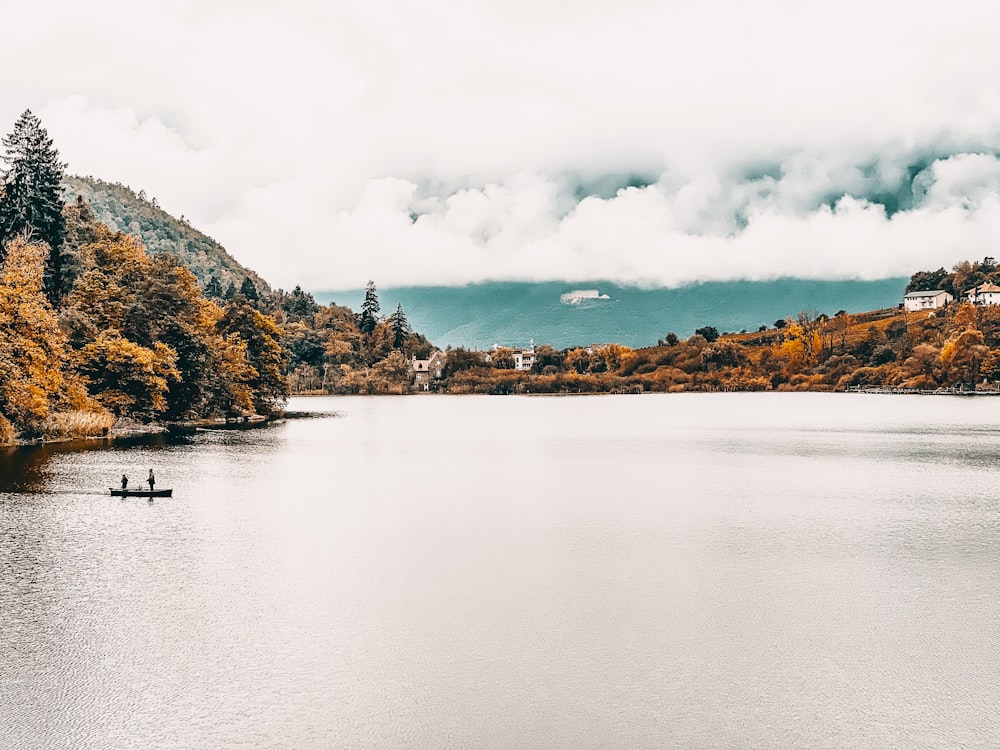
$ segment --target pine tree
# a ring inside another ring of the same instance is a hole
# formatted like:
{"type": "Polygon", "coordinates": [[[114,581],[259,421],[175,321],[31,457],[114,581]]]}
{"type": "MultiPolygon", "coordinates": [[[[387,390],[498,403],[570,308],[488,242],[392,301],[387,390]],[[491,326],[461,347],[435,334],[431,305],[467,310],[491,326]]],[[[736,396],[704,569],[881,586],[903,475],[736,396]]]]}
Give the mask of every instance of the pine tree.
{"type": "Polygon", "coordinates": [[[47,264],[46,289],[50,300],[57,301],[61,297],[63,266],[62,248],[64,233],[63,205],[61,187],[65,166],[58,158],[58,154],[40,120],[27,109],[16,122],[12,133],[1,140],[6,152],[0,159],[8,165],[2,176],[2,195],[0,199],[0,246],[21,234],[33,242],[43,241],[49,245],[50,251],[47,264]]]}
{"type": "Polygon", "coordinates": [[[256,308],[260,298],[256,287],[253,281],[249,277],[245,277],[240,287],[239,292],[242,295],[256,308]]]}
{"type": "Polygon", "coordinates": [[[221,299],[224,293],[219,278],[213,274],[209,279],[204,290],[205,297],[212,299],[221,299]]]}
{"type": "Polygon", "coordinates": [[[367,284],[365,298],[362,304],[361,312],[358,321],[358,327],[365,334],[370,336],[375,330],[378,320],[378,315],[381,310],[374,282],[370,280],[367,284]]]}
{"type": "Polygon", "coordinates": [[[281,308],[286,315],[293,320],[303,320],[311,322],[319,308],[312,294],[303,291],[299,285],[296,285],[292,292],[285,297],[281,303],[281,308]]]}
{"type": "Polygon", "coordinates": [[[393,334],[393,347],[396,349],[401,349],[406,341],[410,334],[410,327],[403,310],[401,303],[397,303],[397,311],[390,316],[391,327],[393,334]]]}

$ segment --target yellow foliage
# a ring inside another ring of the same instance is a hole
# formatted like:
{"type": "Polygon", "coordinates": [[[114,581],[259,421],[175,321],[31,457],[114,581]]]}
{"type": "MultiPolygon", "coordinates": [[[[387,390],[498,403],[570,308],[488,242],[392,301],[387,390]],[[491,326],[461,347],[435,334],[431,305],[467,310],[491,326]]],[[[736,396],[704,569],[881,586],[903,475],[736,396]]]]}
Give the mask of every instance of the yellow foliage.
{"type": "Polygon", "coordinates": [[[50,408],[50,400],[56,397],[63,383],[62,363],[65,350],[65,339],[59,328],[57,318],[42,290],[42,281],[48,249],[46,245],[30,244],[20,237],[7,244],[5,258],[0,274],[0,410],[16,431],[37,435],[50,408]]]}
{"type": "Polygon", "coordinates": [[[177,354],[169,347],[158,342],[150,349],[123,338],[116,333],[107,331],[73,355],[76,370],[88,385],[94,385],[98,391],[97,400],[115,414],[151,417],[167,408],[166,397],[169,380],[178,380],[179,374],[175,366],[177,354]]]}
{"type": "Polygon", "coordinates": [[[947,341],[941,351],[940,358],[947,382],[974,384],[978,377],[980,366],[988,356],[990,350],[984,344],[984,337],[982,332],[976,329],[966,329],[947,341]]]}
{"type": "Polygon", "coordinates": [[[979,310],[976,306],[966,300],[959,307],[952,320],[952,330],[958,332],[978,328],[979,310]]]}
{"type": "Polygon", "coordinates": [[[2,414],[0,414],[0,445],[9,445],[15,442],[16,436],[16,432],[13,426],[7,418],[2,414]]]}

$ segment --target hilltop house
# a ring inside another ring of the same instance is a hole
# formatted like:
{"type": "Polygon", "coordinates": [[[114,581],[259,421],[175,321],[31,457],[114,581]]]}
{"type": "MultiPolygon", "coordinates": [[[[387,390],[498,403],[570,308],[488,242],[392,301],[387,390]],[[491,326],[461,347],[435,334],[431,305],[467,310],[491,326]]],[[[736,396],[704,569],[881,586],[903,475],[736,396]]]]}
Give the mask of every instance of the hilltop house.
{"type": "Polygon", "coordinates": [[[953,300],[953,296],[944,290],[932,290],[928,291],[911,292],[905,295],[903,299],[905,309],[910,312],[943,308],[953,300]]]}
{"type": "Polygon", "coordinates": [[[990,283],[985,283],[968,290],[966,293],[968,300],[974,304],[982,306],[989,305],[996,305],[1000,304],[1000,286],[990,283]]]}
{"type": "Polygon", "coordinates": [[[411,371],[413,378],[413,388],[417,391],[429,391],[431,381],[442,378],[447,356],[446,352],[440,351],[435,351],[428,360],[418,360],[414,355],[411,361],[411,371]]]}

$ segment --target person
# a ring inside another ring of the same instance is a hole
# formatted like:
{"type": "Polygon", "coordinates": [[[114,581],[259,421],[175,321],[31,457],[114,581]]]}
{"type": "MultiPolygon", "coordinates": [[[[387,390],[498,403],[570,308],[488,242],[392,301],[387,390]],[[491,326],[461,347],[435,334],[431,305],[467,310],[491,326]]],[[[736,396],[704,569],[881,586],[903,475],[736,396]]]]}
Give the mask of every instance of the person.
{"type": "Polygon", "coordinates": [[[124,492],[127,488],[128,480],[127,476],[123,473],[121,480],[121,487],[124,492]]]}
{"type": "Polygon", "coordinates": [[[154,489],[154,485],[155,481],[154,474],[152,469],[150,469],[148,479],[151,493],[154,489]]]}

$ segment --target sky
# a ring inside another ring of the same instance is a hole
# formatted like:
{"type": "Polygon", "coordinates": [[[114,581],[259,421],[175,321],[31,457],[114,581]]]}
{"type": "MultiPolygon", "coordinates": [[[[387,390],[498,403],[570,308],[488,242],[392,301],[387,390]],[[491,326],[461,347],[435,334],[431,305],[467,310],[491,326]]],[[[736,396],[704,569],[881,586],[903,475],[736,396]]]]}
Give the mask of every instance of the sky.
{"type": "Polygon", "coordinates": [[[5,8],[0,129],[8,133],[24,108],[39,115],[71,173],[127,184],[211,236],[275,286],[324,290],[364,286],[455,285],[487,280],[596,280],[669,287],[707,280],[799,278],[887,278],[1000,254],[1000,25],[1000,4],[768,0],[576,0],[571,4],[552,0],[323,0],[181,0],[147,4],[124,0],[56,1],[5,8]]]}

